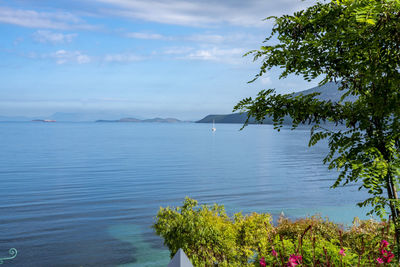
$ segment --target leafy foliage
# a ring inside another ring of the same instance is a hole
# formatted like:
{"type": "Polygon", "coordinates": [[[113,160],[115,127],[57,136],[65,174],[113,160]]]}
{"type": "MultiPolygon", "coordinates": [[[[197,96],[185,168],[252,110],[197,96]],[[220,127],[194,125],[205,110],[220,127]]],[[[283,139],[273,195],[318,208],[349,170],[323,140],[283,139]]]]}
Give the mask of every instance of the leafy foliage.
{"type": "Polygon", "coordinates": [[[172,257],[181,247],[191,259],[193,264],[197,266],[212,266],[217,263],[221,266],[246,266],[249,257],[253,256],[256,251],[261,252],[267,245],[268,231],[273,228],[270,223],[271,219],[270,215],[266,214],[255,214],[244,216],[240,214],[236,214],[234,220],[228,217],[225,212],[224,207],[216,205],[210,207],[205,205],[199,206],[197,201],[187,198],[182,207],[178,207],[174,209],[168,208],[160,208],[157,217],[157,221],[153,226],[157,234],[162,236],[171,253],[172,257]]]}
{"type": "Polygon", "coordinates": [[[338,82],[339,90],[345,92],[339,102],[315,99],[316,94],[307,95],[277,94],[273,89],[261,90],[256,98],[245,98],[233,108],[248,113],[248,119],[253,117],[260,122],[267,116],[272,116],[275,128],[279,130],[286,115],[293,119],[293,129],[303,122],[313,125],[309,145],[314,145],[322,139],[328,139],[329,152],[323,161],[331,168],[339,170],[339,175],[333,187],[355,183],[369,192],[370,197],[358,205],[363,206],[372,205],[372,212],[384,217],[389,206],[393,220],[397,221],[400,215],[398,192],[400,161],[399,153],[400,143],[400,10],[400,0],[339,0],[326,3],[319,3],[294,14],[271,18],[276,21],[271,35],[266,40],[266,44],[273,38],[277,39],[277,44],[265,45],[259,50],[249,52],[255,59],[262,59],[261,68],[255,79],[261,76],[274,67],[282,68],[280,78],[284,78],[291,74],[301,75],[307,80],[322,78],[321,85],[331,81],[338,82]],[[325,122],[346,126],[332,129],[323,126],[325,122]],[[347,101],[346,96],[356,96],[355,101],[347,101]]]}
{"type": "Polygon", "coordinates": [[[224,266],[233,261],[236,255],[235,246],[235,231],[231,222],[225,212],[223,207],[215,205],[211,207],[204,206],[198,207],[197,201],[187,198],[183,206],[175,209],[167,208],[161,208],[157,216],[157,222],[154,226],[156,233],[164,237],[166,243],[170,250],[172,256],[181,248],[185,251],[188,256],[191,257],[193,264],[211,266],[216,262],[221,262],[224,266]]]}
{"type": "MultiPolygon", "coordinates": [[[[383,240],[389,244],[393,244],[394,227],[386,222],[377,222],[372,220],[362,221],[356,218],[352,226],[347,229],[326,219],[316,216],[293,221],[287,218],[280,217],[276,226],[272,225],[270,215],[253,213],[245,216],[239,213],[231,217],[227,216],[223,207],[216,204],[212,206],[200,205],[196,201],[186,197],[182,207],[172,208],[160,208],[154,228],[157,234],[164,238],[164,243],[169,249],[172,257],[181,247],[191,260],[194,266],[285,266],[294,258],[301,261],[302,266],[374,266],[381,256],[381,245],[383,240]]],[[[389,245],[385,250],[389,251],[395,248],[389,245]]]]}

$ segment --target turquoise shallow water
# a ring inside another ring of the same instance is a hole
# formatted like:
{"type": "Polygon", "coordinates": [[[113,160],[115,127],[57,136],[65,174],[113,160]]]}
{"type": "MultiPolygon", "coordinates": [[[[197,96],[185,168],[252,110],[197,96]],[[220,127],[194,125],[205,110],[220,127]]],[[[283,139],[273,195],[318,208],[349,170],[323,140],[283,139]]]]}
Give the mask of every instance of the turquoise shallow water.
{"type": "Polygon", "coordinates": [[[115,123],[28,123],[0,123],[0,182],[0,257],[6,256],[9,248],[14,247],[18,249],[18,257],[4,265],[28,266],[162,266],[168,263],[169,254],[150,227],[160,206],[178,206],[187,195],[204,203],[216,203],[224,204],[228,212],[269,212],[278,216],[282,211],[289,217],[299,217],[319,213],[338,222],[349,223],[353,217],[366,214],[354,204],[365,198],[365,193],[357,191],[357,185],[333,190],[329,188],[337,174],[322,164],[322,159],[327,150],[323,144],[312,148],[307,147],[309,131],[304,129],[296,130],[284,129],[279,133],[273,130],[272,126],[250,126],[239,132],[240,125],[217,125],[217,131],[213,134],[209,124],[115,123]]]}

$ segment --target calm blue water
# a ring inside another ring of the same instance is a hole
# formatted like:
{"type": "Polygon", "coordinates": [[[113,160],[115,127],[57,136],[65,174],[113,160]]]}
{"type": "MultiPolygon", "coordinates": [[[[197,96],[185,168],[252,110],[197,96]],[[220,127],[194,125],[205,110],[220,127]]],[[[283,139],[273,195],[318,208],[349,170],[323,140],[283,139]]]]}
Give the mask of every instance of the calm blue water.
{"type": "Polygon", "coordinates": [[[309,131],[284,129],[278,133],[270,126],[250,126],[239,132],[240,125],[217,125],[217,132],[212,133],[209,124],[117,123],[0,123],[0,257],[6,256],[9,248],[14,247],[18,249],[18,256],[13,261],[4,262],[6,266],[165,266],[169,260],[169,254],[150,227],[160,206],[179,205],[187,195],[204,203],[216,203],[224,204],[228,212],[269,212],[276,215],[283,211],[289,216],[295,217],[318,213],[328,216],[335,221],[349,223],[354,216],[366,213],[355,207],[355,203],[365,198],[364,194],[357,191],[357,187],[329,189],[337,173],[328,171],[326,166],[322,165],[322,159],[327,150],[323,145],[311,148],[307,147],[309,131]]]}

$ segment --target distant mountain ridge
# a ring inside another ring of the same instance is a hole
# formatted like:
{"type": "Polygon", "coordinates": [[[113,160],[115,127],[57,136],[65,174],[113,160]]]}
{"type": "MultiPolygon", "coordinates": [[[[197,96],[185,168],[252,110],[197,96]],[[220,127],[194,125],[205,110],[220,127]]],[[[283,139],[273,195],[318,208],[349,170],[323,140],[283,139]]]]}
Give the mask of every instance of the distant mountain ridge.
{"type": "MultiPolygon", "coordinates": [[[[317,86],[310,89],[309,89],[294,93],[294,96],[299,96],[297,95],[301,94],[305,95],[313,93],[318,92],[321,94],[315,97],[318,99],[321,100],[330,100],[334,102],[338,102],[341,98],[344,93],[344,91],[339,91],[338,89],[340,85],[340,82],[334,83],[336,82],[329,82],[321,86],[317,86]]],[[[354,96],[347,96],[344,101],[353,101],[357,98],[354,96]]]]}
{"type": "MultiPolygon", "coordinates": [[[[320,86],[315,87],[306,90],[294,93],[294,96],[297,96],[301,94],[305,95],[317,92],[321,94],[315,97],[320,100],[330,100],[334,102],[338,102],[342,96],[344,92],[338,90],[340,83],[330,82],[320,86]]],[[[247,113],[231,113],[233,114],[217,115],[208,115],[195,123],[212,123],[213,121],[216,123],[235,123],[242,124],[246,121],[247,117],[247,113]]],[[[271,118],[267,117],[263,122],[263,124],[272,124],[273,122],[271,118]]],[[[291,118],[287,116],[284,120],[284,124],[291,124],[291,118]]],[[[352,96],[346,97],[346,101],[354,101],[356,97],[352,96]]],[[[257,123],[254,118],[250,118],[249,123],[253,124],[257,123]]]]}
{"type": "MultiPolygon", "coordinates": [[[[247,117],[247,113],[231,113],[233,114],[219,115],[208,115],[202,119],[198,121],[195,122],[198,123],[212,123],[213,121],[216,123],[235,123],[242,124],[246,121],[247,117]]],[[[263,124],[272,124],[273,122],[271,118],[266,118],[263,122],[263,124]]],[[[249,123],[250,124],[255,124],[257,123],[254,118],[250,118],[249,123]]],[[[289,123],[290,118],[289,117],[285,119],[285,122],[289,123]]]]}
{"type": "Polygon", "coordinates": [[[36,116],[32,117],[24,116],[0,116],[0,121],[19,122],[37,120],[54,120],[58,122],[92,122],[101,118],[107,120],[111,120],[115,118],[126,118],[133,115],[130,115],[118,112],[105,112],[101,111],[97,112],[90,111],[86,112],[77,113],[79,112],[72,113],[64,112],[57,112],[51,115],[43,116],[36,116]]]}
{"type": "Polygon", "coordinates": [[[80,122],[92,122],[101,119],[108,120],[112,120],[116,118],[126,118],[133,115],[126,114],[115,112],[103,112],[99,111],[101,112],[91,112],[73,113],[57,112],[50,116],[49,117],[48,119],[52,119],[58,121],[80,122]]]}
{"type": "Polygon", "coordinates": [[[178,119],[174,118],[162,118],[144,119],[142,120],[134,118],[122,118],[118,120],[96,120],[96,122],[142,122],[152,122],[171,123],[180,123],[185,122],[187,121],[182,121],[178,119]]]}

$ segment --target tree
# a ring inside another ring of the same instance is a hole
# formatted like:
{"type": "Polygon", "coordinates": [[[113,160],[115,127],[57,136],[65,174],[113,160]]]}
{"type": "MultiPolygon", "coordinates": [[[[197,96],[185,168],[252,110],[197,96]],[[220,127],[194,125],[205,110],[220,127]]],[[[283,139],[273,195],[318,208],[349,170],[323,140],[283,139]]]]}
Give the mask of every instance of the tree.
{"type": "Polygon", "coordinates": [[[275,21],[271,34],[260,49],[247,53],[254,56],[254,60],[262,59],[260,71],[253,81],[275,67],[283,68],[280,78],[284,78],[291,74],[301,75],[307,80],[322,78],[321,85],[331,81],[338,82],[339,88],[343,95],[340,101],[336,102],[315,99],[316,93],[309,95],[278,94],[272,89],[260,91],[256,98],[246,98],[239,102],[233,109],[248,113],[248,120],[253,117],[260,122],[268,115],[273,118],[275,128],[279,130],[282,125],[284,117],[288,115],[293,119],[293,129],[301,123],[312,124],[309,146],[314,145],[322,139],[328,139],[329,152],[323,160],[332,169],[339,169],[339,175],[332,187],[356,183],[369,192],[370,197],[357,205],[362,206],[372,205],[371,212],[383,217],[388,207],[396,228],[397,244],[400,236],[400,204],[398,194],[400,167],[399,151],[400,139],[400,0],[341,0],[325,3],[318,3],[300,12],[279,17],[272,17],[275,21]],[[323,125],[328,121],[337,125],[342,124],[346,126],[329,129],[323,125]],[[345,100],[348,95],[356,96],[356,100],[352,101],[345,100]],[[276,40],[275,44],[270,44],[272,39],[276,40]]]}

